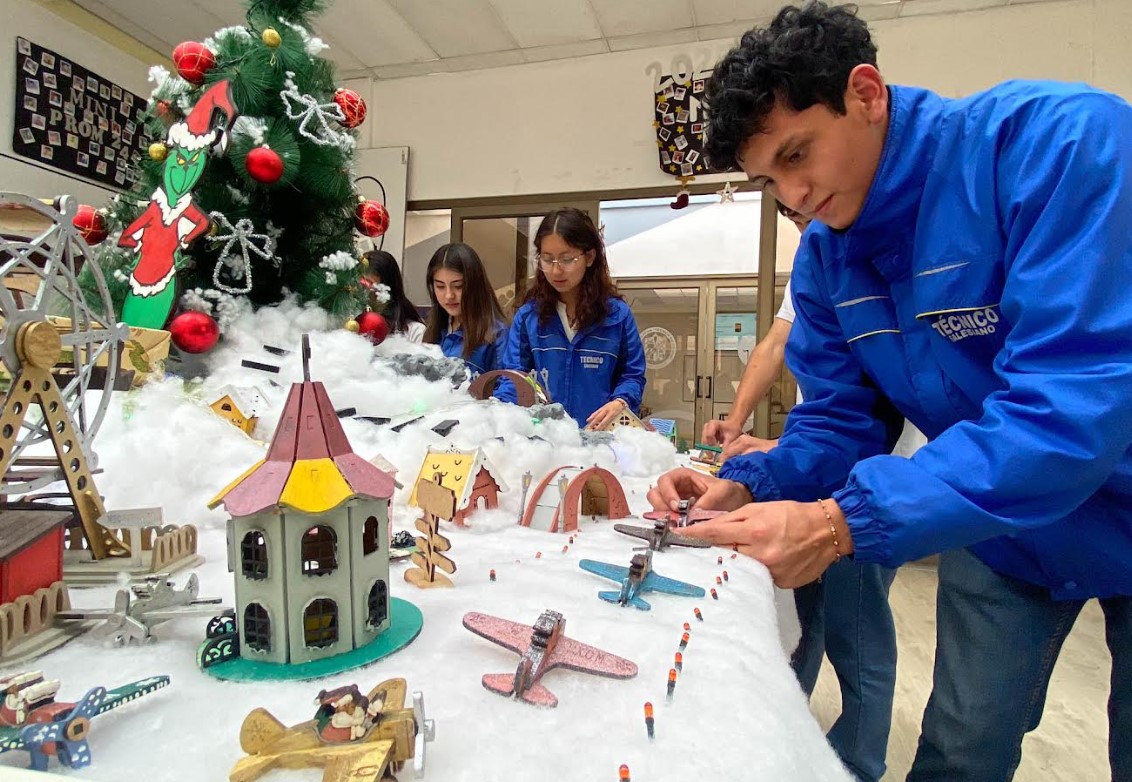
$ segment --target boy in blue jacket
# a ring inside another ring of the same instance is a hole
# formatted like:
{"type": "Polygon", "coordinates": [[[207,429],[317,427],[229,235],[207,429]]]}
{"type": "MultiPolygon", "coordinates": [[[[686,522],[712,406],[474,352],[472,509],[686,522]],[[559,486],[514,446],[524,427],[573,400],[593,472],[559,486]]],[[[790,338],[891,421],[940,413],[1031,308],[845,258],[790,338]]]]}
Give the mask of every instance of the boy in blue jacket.
{"type": "Polygon", "coordinates": [[[843,556],[893,566],[940,551],[934,686],[910,780],[1010,780],[1020,760],[1022,737],[1040,721],[1048,681],[1062,643],[1087,598],[1100,598],[1112,660],[1109,754],[1114,779],[1132,780],[1132,305],[1132,143],[1132,108],[1123,99],[1082,85],[1014,81],[959,101],[883,82],[868,29],[849,8],[816,3],[783,9],[767,28],[752,30],[717,66],[708,92],[710,158],[717,168],[740,168],[782,202],[819,222],[805,234],[792,277],[797,318],[786,350],[806,400],[792,411],[777,449],[729,460],[716,479],[685,469],[662,476],[649,498],[659,508],[692,496],[700,507],[735,511],[686,531],[758,558],[782,587],[808,583],[843,556]],[[905,416],[932,440],[911,458],[889,456],[905,416]]]}

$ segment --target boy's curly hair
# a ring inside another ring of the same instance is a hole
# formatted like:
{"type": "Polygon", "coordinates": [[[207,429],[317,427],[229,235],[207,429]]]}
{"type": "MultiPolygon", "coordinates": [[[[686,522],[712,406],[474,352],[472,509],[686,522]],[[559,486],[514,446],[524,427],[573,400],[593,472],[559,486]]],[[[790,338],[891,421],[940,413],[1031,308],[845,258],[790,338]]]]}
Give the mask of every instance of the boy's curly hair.
{"type": "Polygon", "coordinates": [[[711,168],[719,172],[739,169],[738,154],[747,139],[764,130],[765,121],[777,101],[795,111],[803,111],[817,104],[824,104],[837,114],[845,114],[844,95],[851,71],[859,64],[876,65],[877,50],[866,23],[857,17],[855,5],[830,6],[819,0],[814,0],[803,7],[785,6],[767,27],[753,29],[743,35],[738,46],[729,51],[715,67],[705,92],[705,106],[708,117],[706,152],[711,168]]]}

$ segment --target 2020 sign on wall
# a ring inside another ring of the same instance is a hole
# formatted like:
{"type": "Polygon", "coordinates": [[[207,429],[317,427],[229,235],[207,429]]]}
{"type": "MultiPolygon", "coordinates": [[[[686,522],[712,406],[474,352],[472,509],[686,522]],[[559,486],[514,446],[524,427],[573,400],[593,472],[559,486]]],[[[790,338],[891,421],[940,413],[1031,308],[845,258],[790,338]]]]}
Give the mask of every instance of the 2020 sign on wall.
{"type": "Polygon", "coordinates": [[[146,150],[150,141],[141,122],[147,101],[67,59],[24,38],[17,38],[13,152],[42,164],[119,189],[128,189],[132,179],[130,163],[133,156],[146,150]]]}

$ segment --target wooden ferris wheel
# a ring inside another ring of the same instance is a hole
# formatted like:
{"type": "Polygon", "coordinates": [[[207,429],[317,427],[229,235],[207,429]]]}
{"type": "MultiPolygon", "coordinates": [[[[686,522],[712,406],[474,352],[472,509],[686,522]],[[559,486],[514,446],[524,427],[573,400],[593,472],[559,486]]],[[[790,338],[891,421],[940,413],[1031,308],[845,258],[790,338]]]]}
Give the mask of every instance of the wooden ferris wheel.
{"type": "Polygon", "coordinates": [[[19,194],[0,192],[0,384],[4,389],[0,423],[0,500],[22,496],[61,481],[65,483],[94,559],[130,555],[129,546],[100,522],[106,511],[93,479],[97,463],[91,443],[106,413],[128,328],[116,321],[107,285],[98,267],[87,258],[88,247],[71,223],[78,206],[72,197],[62,197],[53,205],[19,194]],[[79,270],[89,261],[94,295],[85,297],[79,283],[79,270]],[[105,366],[105,391],[99,391],[94,379],[105,366]]]}

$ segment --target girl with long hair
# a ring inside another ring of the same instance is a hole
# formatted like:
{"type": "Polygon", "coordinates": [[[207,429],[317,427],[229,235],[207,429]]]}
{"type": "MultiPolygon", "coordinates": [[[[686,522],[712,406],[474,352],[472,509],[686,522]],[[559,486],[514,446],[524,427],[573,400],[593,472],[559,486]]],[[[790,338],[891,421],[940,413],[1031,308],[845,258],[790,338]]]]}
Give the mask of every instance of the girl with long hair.
{"type": "Polygon", "coordinates": [[[488,279],[481,260],[473,248],[463,242],[442,245],[434,254],[427,267],[426,280],[432,306],[424,333],[424,342],[440,345],[445,356],[462,358],[474,375],[498,368],[508,333],[506,319],[488,279]]]}
{"type": "Polygon", "coordinates": [[[374,300],[371,304],[375,310],[380,309],[389,325],[391,333],[404,335],[410,342],[421,343],[425,330],[425,326],[416,308],[405,293],[402,275],[396,260],[390,253],[380,250],[372,250],[362,254],[365,267],[362,277],[363,283],[370,289],[379,284],[386,286],[389,290],[389,300],[383,306],[374,300]]]}
{"type": "MultiPolygon", "coordinates": [[[[548,214],[541,223],[534,238],[537,267],[534,280],[513,320],[502,364],[503,368],[528,372],[532,370],[547,389],[553,402],[562,404],[568,414],[591,429],[603,429],[626,409],[638,412],[645,386],[645,356],[634,317],[610,278],[602,237],[590,217],[579,209],[563,208],[548,214]]],[[[513,402],[513,389],[502,383],[496,397],[513,402]]]]}

